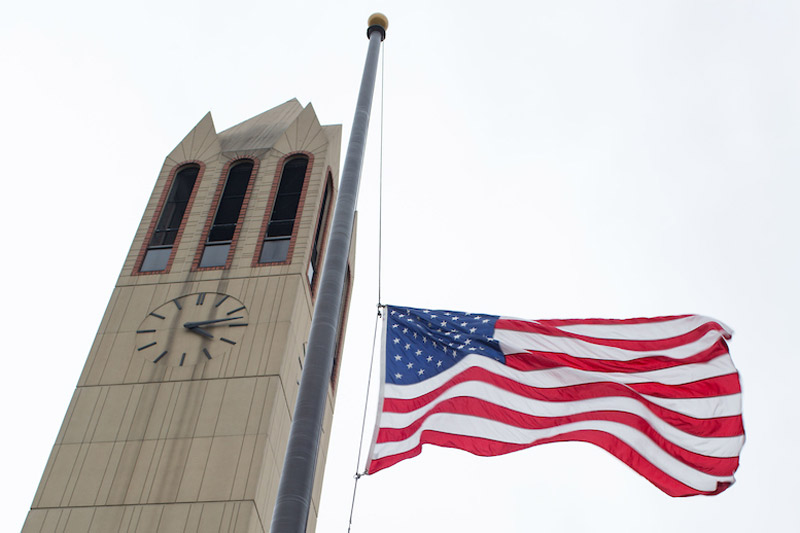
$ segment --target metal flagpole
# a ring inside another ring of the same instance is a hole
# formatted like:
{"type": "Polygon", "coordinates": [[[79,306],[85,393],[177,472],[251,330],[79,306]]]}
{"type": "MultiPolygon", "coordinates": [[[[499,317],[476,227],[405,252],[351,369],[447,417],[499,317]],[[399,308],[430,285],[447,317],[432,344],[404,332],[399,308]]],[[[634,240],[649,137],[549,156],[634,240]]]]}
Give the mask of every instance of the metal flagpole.
{"type": "Polygon", "coordinates": [[[331,227],[309,337],[284,463],[271,525],[271,533],[305,533],[311,500],[319,442],[339,325],[339,321],[357,197],[375,84],[380,45],[385,37],[388,20],[384,15],[377,13],[370,17],[367,32],[369,45],[331,227]]]}

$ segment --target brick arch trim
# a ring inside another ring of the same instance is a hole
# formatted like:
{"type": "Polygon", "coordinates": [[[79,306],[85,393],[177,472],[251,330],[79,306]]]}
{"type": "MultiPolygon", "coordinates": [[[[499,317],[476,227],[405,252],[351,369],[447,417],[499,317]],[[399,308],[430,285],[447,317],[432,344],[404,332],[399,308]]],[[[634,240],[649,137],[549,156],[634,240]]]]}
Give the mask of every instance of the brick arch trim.
{"type": "Polygon", "coordinates": [[[135,262],[132,275],[148,275],[169,273],[177,250],[179,245],[198,190],[206,168],[205,162],[198,160],[187,160],[173,166],[163,188],[143,242],[135,262]],[[140,270],[151,239],[160,217],[177,173],[185,167],[196,165],[200,168],[187,204],[183,219],[179,228],[166,266],[163,270],[142,272],[140,270]]]}
{"type": "Polygon", "coordinates": [[[260,160],[254,156],[241,156],[230,160],[224,166],[221,172],[210,209],[196,250],[191,269],[193,271],[221,270],[230,268],[249,202],[260,165],[260,160]],[[229,252],[225,265],[220,266],[200,268],[200,262],[213,221],[231,168],[237,164],[246,161],[253,162],[253,167],[240,212],[239,219],[233,235],[229,252]]]}
{"type": "Polygon", "coordinates": [[[256,267],[286,265],[291,264],[300,224],[295,223],[293,228],[286,260],[280,262],[260,263],[259,258],[261,254],[269,222],[272,214],[277,193],[285,164],[290,160],[299,156],[305,156],[309,159],[304,178],[303,185],[297,209],[296,222],[302,217],[306,196],[314,164],[314,154],[307,151],[293,151],[282,156],[278,162],[267,202],[267,208],[263,218],[255,252],[251,266],[256,267]]]}

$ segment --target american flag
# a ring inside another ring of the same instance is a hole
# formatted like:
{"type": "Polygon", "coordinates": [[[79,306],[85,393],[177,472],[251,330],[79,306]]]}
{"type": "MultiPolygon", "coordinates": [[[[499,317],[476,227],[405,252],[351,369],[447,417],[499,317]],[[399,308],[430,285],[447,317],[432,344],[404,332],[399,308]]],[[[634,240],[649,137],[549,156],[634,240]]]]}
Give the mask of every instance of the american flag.
{"type": "Polygon", "coordinates": [[[366,471],[371,474],[419,454],[424,443],[456,448],[483,456],[494,456],[550,442],[584,441],[605,449],[671,496],[720,493],[733,483],[744,439],[739,378],[725,344],[732,331],[707,316],[689,315],[621,320],[520,320],[490,315],[388,306],[384,315],[385,333],[384,352],[385,378],[381,386],[379,417],[366,471]]]}

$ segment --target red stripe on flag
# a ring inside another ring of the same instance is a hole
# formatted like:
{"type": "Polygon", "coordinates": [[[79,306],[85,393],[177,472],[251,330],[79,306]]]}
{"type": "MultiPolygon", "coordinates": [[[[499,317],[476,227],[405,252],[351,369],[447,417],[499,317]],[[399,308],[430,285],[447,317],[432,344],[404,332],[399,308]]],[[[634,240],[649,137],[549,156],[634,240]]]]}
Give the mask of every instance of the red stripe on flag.
{"type": "Polygon", "coordinates": [[[639,393],[662,398],[704,398],[729,395],[741,393],[741,388],[738,373],[732,373],[727,375],[719,376],[689,383],[676,385],[668,385],[654,382],[630,384],[626,385],[639,393]]]}
{"type": "Polygon", "coordinates": [[[728,349],[726,341],[720,338],[710,347],[690,357],[679,359],[666,356],[652,356],[629,360],[613,360],[575,357],[568,354],[530,350],[526,353],[506,354],[506,362],[510,367],[525,371],[562,367],[566,367],[593,372],[610,372],[633,373],[660,370],[690,364],[707,362],[728,353],[728,349]]]}
{"type": "Polygon", "coordinates": [[[700,340],[710,331],[725,331],[720,324],[713,322],[707,322],[688,332],[681,335],[662,339],[609,339],[579,334],[560,329],[549,323],[535,322],[513,319],[498,319],[495,325],[496,330],[506,330],[550,336],[575,339],[601,346],[606,346],[635,351],[650,351],[671,349],[700,340]]]}
{"type": "Polygon", "coordinates": [[[496,421],[524,429],[531,430],[547,429],[575,422],[598,420],[620,423],[633,428],[644,434],[670,455],[696,469],[711,475],[720,476],[730,476],[738,469],[739,457],[711,457],[690,451],[666,439],[653,428],[648,421],[635,414],[617,411],[594,411],[566,416],[550,417],[543,417],[526,414],[474,398],[460,397],[446,400],[435,406],[406,428],[381,428],[378,434],[377,443],[402,441],[414,435],[428,417],[438,413],[448,413],[475,416],[496,421]]]}
{"type": "Polygon", "coordinates": [[[728,487],[730,483],[718,483],[714,491],[701,491],[688,486],[675,479],[653,465],[627,444],[614,436],[600,431],[582,430],[571,432],[525,444],[510,444],[477,437],[468,437],[429,430],[424,430],[421,436],[420,443],[417,447],[399,454],[372,460],[367,473],[373,474],[398,462],[419,455],[423,444],[431,444],[439,446],[460,449],[479,456],[492,456],[501,455],[552,442],[579,441],[593,444],[602,448],[615,456],[670,496],[680,497],[703,494],[707,495],[716,494],[728,487]]]}
{"type": "Polygon", "coordinates": [[[689,313],[684,315],[679,315],[655,317],[643,318],[645,317],[625,319],[603,319],[599,318],[581,319],[552,319],[536,320],[538,322],[556,326],[587,325],[623,325],[646,324],[655,324],[687,318],[694,316],[689,313]]]}
{"type": "Polygon", "coordinates": [[[523,397],[548,402],[566,402],[611,397],[622,397],[636,399],[657,416],[671,425],[687,433],[702,437],[724,437],[741,435],[743,431],[742,416],[733,416],[710,419],[698,419],[667,409],[644,398],[626,385],[612,382],[601,382],[553,388],[540,388],[529,386],[508,378],[498,375],[479,367],[471,367],[458,374],[438,388],[428,393],[412,399],[384,398],[383,412],[407,413],[421,408],[436,400],[446,391],[456,385],[467,382],[478,381],[493,385],[523,397]]]}

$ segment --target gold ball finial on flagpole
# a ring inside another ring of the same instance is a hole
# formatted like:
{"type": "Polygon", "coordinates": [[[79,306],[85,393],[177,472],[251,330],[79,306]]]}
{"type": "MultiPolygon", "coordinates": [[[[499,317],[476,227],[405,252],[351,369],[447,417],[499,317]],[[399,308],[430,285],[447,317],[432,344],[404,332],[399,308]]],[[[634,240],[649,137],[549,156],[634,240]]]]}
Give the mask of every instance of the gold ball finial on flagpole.
{"type": "Polygon", "coordinates": [[[388,29],[388,19],[383,13],[376,12],[369,17],[368,22],[369,27],[373,25],[378,25],[384,28],[384,30],[388,29]]]}
{"type": "Polygon", "coordinates": [[[385,40],[385,34],[388,27],[388,18],[384,14],[380,13],[374,13],[369,17],[368,22],[367,36],[369,37],[373,31],[379,31],[381,34],[381,40],[385,40]]]}

